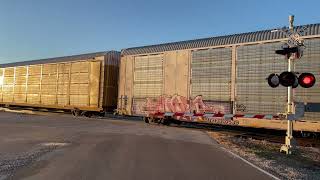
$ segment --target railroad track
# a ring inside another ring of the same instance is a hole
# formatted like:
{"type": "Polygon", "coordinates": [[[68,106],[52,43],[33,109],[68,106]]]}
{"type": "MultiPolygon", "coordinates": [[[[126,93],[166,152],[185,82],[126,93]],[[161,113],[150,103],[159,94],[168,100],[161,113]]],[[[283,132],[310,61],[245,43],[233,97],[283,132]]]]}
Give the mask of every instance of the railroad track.
{"type": "MultiPolygon", "coordinates": [[[[252,133],[245,133],[241,134],[235,135],[236,137],[243,138],[249,138],[257,140],[265,140],[269,142],[278,143],[283,144],[284,142],[284,136],[276,136],[264,135],[252,133]]],[[[296,137],[294,137],[298,146],[307,147],[315,147],[320,148],[320,140],[317,138],[296,137]]]]}
{"type": "MultiPolygon", "coordinates": [[[[233,126],[221,125],[207,124],[195,123],[191,123],[185,122],[180,125],[171,125],[169,126],[180,128],[187,128],[196,129],[204,131],[216,131],[220,132],[239,138],[249,139],[250,138],[256,140],[262,140],[270,142],[275,143],[283,144],[285,140],[286,132],[282,130],[265,129],[259,128],[253,128],[233,126]]],[[[295,131],[294,136],[298,146],[307,147],[313,147],[320,148],[320,134],[318,133],[310,133],[310,136],[306,137],[302,137],[300,133],[295,131]]],[[[160,125],[162,124],[155,123],[151,123],[154,125],[160,125]]]]}

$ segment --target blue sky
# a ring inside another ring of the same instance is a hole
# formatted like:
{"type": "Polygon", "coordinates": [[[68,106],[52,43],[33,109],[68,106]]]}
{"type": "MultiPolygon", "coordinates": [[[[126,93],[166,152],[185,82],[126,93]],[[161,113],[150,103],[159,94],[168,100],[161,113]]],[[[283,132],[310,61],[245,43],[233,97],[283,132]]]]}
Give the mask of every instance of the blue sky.
{"type": "Polygon", "coordinates": [[[288,15],[295,14],[295,24],[299,25],[315,23],[320,23],[320,15],[319,11],[320,1],[314,0],[304,1],[293,0],[283,1],[271,0],[267,1],[251,0],[222,0],[218,1],[212,0],[197,0],[191,1],[183,0],[78,0],[0,0],[0,64],[5,63],[28,60],[93,52],[109,50],[119,50],[124,48],[192,39],[268,29],[288,25],[288,15]]]}

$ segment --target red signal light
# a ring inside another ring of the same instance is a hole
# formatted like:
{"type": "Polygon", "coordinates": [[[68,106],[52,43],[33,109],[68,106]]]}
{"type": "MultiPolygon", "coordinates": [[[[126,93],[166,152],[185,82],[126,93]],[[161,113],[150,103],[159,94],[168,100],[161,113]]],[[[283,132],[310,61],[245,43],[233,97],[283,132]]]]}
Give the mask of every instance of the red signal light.
{"type": "Polygon", "coordinates": [[[310,84],[312,82],[312,78],[308,76],[304,78],[303,81],[304,84],[310,84]]]}
{"type": "Polygon", "coordinates": [[[308,88],[312,87],[315,83],[316,80],[314,75],[310,73],[302,73],[299,77],[299,83],[302,87],[307,88],[308,88]]]}

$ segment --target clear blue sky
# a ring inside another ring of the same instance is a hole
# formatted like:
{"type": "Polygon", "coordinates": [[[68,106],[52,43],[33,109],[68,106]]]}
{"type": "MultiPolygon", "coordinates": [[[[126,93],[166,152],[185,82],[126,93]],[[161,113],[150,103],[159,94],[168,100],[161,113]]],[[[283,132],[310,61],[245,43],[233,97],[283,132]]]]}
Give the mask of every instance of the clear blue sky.
{"type": "Polygon", "coordinates": [[[266,1],[258,0],[196,0],[192,1],[184,0],[60,0],[0,0],[0,64],[5,63],[43,58],[109,50],[119,50],[124,48],[199,38],[223,35],[267,29],[288,25],[288,15],[295,14],[295,24],[320,23],[320,15],[319,11],[320,1],[316,0],[305,1],[301,0],[270,0],[266,1]]]}

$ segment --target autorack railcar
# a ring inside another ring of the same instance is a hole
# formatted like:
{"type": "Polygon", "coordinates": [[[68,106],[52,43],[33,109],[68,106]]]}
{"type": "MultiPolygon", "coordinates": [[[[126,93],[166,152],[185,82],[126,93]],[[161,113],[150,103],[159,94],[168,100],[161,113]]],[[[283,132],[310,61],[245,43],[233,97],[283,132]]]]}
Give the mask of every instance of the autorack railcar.
{"type": "MultiPolygon", "coordinates": [[[[282,72],[287,69],[287,60],[282,56],[275,54],[275,50],[279,49],[288,39],[281,31],[264,30],[260,31],[186,41],[139,47],[123,49],[121,58],[119,80],[118,107],[118,114],[135,115],[147,117],[146,121],[157,119],[163,120],[169,118],[181,121],[201,122],[263,128],[280,129],[286,129],[287,121],[279,119],[278,114],[285,112],[287,97],[287,87],[269,88],[266,78],[269,74],[282,72]]],[[[320,80],[320,24],[306,24],[307,32],[302,36],[306,48],[302,58],[295,63],[295,72],[311,72],[320,80]]],[[[306,112],[304,118],[294,121],[294,130],[320,132],[320,112],[306,112]]],[[[315,86],[308,89],[299,87],[294,90],[295,102],[312,103],[320,103],[320,84],[317,80],[315,86]]]]}
{"type": "Polygon", "coordinates": [[[71,110],[74,115],[90,115],[90,112],[112,112],[116,106],[117,100],[117,93],[118,73],[120,56],[120,52],[114,51],[101,52],[86,54],[53,58],[13,63],[0,65],[0,104],[8,106],[38,107],[71,110]]]}

